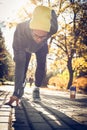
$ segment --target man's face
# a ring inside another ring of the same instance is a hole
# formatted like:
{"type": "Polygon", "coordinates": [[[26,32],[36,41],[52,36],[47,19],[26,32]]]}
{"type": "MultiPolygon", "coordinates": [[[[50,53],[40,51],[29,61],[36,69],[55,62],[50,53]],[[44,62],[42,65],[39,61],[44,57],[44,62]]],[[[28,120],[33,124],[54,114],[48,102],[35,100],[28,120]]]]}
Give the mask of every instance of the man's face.
{"type": "Polygon", "coordinates": [[[32,36],[36,43],[40,44],[42,42],[48,38],[48,32],[40,30],[32,30],[31,32],[32,36]]]}

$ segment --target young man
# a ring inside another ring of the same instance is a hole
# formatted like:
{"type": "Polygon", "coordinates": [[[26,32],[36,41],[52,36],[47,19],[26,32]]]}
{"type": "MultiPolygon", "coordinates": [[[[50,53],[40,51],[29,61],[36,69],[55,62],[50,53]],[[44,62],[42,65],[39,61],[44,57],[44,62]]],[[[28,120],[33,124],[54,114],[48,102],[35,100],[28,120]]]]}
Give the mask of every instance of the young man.
{"type": "Polygon", "coordinates": [[[37,6],[34,11],[33,14],[32,19],[29,21],[24,22],[19,24],[18,25],[15,32],[14,36],[13,45],[14,54],[15,68],[15,88],[13,94],[10,99],[9,102],[5,103],[8,105],[12,105],[13,102],[16,101],[17,105],[19,100],[22,96],[24,92],[24,84],[26,76],[26,71],[27,73],[28,66],[31,56],[32,53],[35,53],[37,62],[37,64],[35,76],[35,86],[33,92],[33,100],[35,101],[39,101],[41,100],[40,97],[39,89],[42,83],[44,75],[46,75],[45,74],[46,56],[48,52],[48,50],[47,41],[49,37],[57,32],[57,27],[58,29],[57,22],[57,17],[54,11],[49,8],[45,6],[37,6]]]}
{"type": "Polygon", "coordinates": [[[32,75],[29,77],[29,81],[30,87],[31,87],[34,81],[34,79],[32,75]]]}

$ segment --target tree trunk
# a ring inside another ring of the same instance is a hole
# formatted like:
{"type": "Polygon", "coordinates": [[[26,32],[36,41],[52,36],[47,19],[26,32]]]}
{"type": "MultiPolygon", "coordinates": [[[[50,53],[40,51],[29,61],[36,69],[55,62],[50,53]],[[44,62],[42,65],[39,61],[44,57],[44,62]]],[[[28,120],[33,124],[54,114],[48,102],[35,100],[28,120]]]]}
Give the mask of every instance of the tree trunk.
{"type": "Polygon", "coordinates": [[[72,62],[72,58],[70,56],[68,59],[67,66],[69,73],[69,79],[67,87],[68,90],[72,84],[73,80],[73,75],[72,62]]]}

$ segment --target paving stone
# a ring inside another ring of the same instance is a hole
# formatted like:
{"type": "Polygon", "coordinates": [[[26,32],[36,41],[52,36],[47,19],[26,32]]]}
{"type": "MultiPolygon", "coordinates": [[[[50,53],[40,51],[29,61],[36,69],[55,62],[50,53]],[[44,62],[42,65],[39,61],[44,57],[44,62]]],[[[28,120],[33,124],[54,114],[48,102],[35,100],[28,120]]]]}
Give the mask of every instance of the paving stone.
{"type": "Polygon", "coordinates": [[[53,127],[52,128],[56,130],[57,129],[61,130],[61,129],[65,130],[65,129],[69,130],[67,129],[72,130],[71,128],[62,121],[61,120],[49,121],[48,119],[49,124],[53,127]]]}
{"type": "Polygon", "coordinates": [[[1,123],[1,119],[0,121],[0,130],[8,130],[8,125],[10,124],[6,123],[1,123]]]}
{"type": "Polygon", "coordinates": [[[50,114],[42,114],[43,117],[47,120],[53,121],[54,119],[54,121],[58,119],[54,116],[56,115],[50,114]]]}
{"type": "Polygon", "coordinates": [[[36,123],[34,122],[39,123],[37,122],[42,123],[44,122],[45,123],[44,119],[39,115],[35,116],[31,116],[29,119],[32,123],[36,123]]]}
{"type": "Polygon", "coordinates": [[[4,116],[0,116],[0,123],[9,123],[9,117],[4,116]]]}
{"type": "Polygon", "coordinates": [[[79,115],[73,117],[79,122],[84,123],[86,123],[87,121],[87,117],[83,116],[77,116],[79,115]]]}
{"type": "Polygon", "coordinates": [[[10,112],[8,111],[4,111],[0,110],[0,116],[10,116],[10,112]]]}
{"type": "MultiPolygon", "coordinates": [[[[12,130],[30,130],[32,129],[28,126],[16,126],[12,127],[12,130]]],[[[2,128],[2,130],[3,130],[3,129],[2,128]]]]}
{"type": "Polygon", "coordinates": [[[73,125],[72,128],[76,130],[87,130],[87,126],[83,125],[75,124],[77,125],[73,125]]]}
{"type": "Polygon", "coordinates": [[[21,126],[26,127],[28,127],[28,123],[27,122],[25,118],[25,120],[21,119],[19,120],[17,120],[13,121],[12,119],[12,126],[17,127],[21,126]]]}
{"type": "Polygon", "coordinates": [[[33,123],[33,126],[34,130],[52,130],[52,128],[46,123],[33,123]]]}
{"type": "Polygon", "coordinates": [[[28,126],[28,124],[23,110],[20,111],[19,109],[17,112],[17,109],[15,113],[15,110],[12,114],[12,118],[11,116],[12,121],[12,125],[17,127],[18,126],[28,126]]]}
{"type": "MultiPolygon", "coordinates": [[[[7,101],[8,100],[10,96],[11,93],[6,97],[5,92],[1,97],[0,102],[1,106],[0,111],[0,130],[9,130],[9,127],[12,127],[12,130],[86,130],[87,128],[87,106],[87,96],[83,97],[80,94],[79,99],[71,100],[68,94],[70,93],[66,93],[55,91],[57,92],[52,91],[50,94],[50,91],[44,91],[44,94],[43,91],[41,96],[42,100],[42,103],[38,103],[38,104],[31,101],[31,94],[27,92],[23,97],[21,102],[21,106],[12,108],[8,106],[4,105],[2,106],[3,101],[4,103],[5,96],[7,101]],[[28,98],[29,96],[29,100],[28,98]]],[[[78,99],[78,94],[77,97],[78,99]]]]}
{"type": "Polygon", "coordinates": [[[11,111],[11,107],[9,106],[3,105],[0,109],[2,111],[11,111]]]}

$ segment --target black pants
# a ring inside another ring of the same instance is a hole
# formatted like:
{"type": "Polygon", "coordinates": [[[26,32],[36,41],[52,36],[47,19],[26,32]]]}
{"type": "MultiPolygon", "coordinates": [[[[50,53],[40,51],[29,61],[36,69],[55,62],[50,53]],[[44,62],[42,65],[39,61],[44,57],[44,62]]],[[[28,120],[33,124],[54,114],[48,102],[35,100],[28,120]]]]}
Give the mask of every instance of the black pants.
{"type": "MultiPolygon", "coordinates": [[[[26,52],[22,51],[15,51],[14,49],[14,53],[15,67],[15,86],[13,95],[18,96],[16,97],[21,98],[24,93],[24,88],[23,84],[25,80],[26,76],[26,74],[28,67],[31,56],[31,53],[26,52]]],[[[35,85],[38,87],[40,87],[42,83],[44,75],[45,75],[46,63],[46,56],[48,52],[48,47],[46,43],[44,46],[35,53],[36,57],[37,64],[36,68],[35,77],[35,85]]]]}

